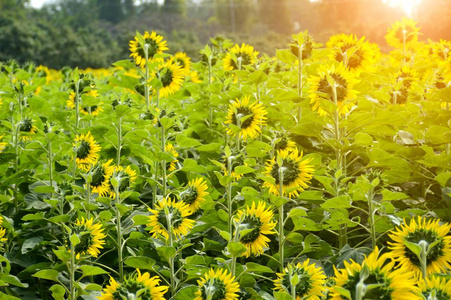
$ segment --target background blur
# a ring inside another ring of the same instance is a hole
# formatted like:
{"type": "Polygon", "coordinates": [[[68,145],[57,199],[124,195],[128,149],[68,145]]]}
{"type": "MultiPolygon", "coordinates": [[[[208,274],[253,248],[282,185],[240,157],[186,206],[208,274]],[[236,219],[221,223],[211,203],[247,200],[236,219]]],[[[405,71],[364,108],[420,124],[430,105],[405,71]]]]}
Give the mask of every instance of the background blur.
{"type": "MultiPolygon", "coordinates": [[[[306,29],[312,34],[316,42],[323,43],[334,33],[355,33],[358,37],[365,36],[371,41],[379,44],[383,51],[389,51],[384,39],[388,27],[394,22],[406,15],[402,10],[390,7],[380,0],[146,0],[139,1],[129,0],[60,0],[48,1],[39,9],[32,7],[29,0],[0,0],[0,61],[15,59],[21,62],[29,61],[55,68],[66,66],[86,68],[108,67],[114,61],[129,57],[128,41],[133,38],[135,31],[154,30],[165,36],[171,52],[184,51],[196,60],[199,50],[208,42],[210,37],[221,34],[237,43],[245,42],[253,45],[258,52],[274,55],[276,48],[285,48],[290,39],[290,35],[306,29]]],[[[451,0],[423,0],[415,16],[423,34],[422,39],[451,39],[451,0]]],[[[40,1],[34,0],[33,6],[40,1]]]]}

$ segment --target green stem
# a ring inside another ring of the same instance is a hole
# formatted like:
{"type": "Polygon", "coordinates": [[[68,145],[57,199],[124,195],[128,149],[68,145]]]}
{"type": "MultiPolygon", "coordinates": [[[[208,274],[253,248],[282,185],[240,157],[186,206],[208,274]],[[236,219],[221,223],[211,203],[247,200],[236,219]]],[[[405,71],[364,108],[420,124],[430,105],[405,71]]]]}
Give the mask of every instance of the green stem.
{"type": "MultiPolygon", "coordinates": [[[[233,214],[232,201],[232,183],[228,181],[227,186],[227,200],[228,220],[228,231],[230,234],[232,240],[232,230],[233,232],[232,223],[233,217],[232,212],[233,214]]],[[[231,176],[232,172],[232,157],[230,156],[231,157],[227,157],[228,163],[228,175],[231,176]]]]}
{"type": "Polygon", "coordinates": [[[423,278],[424,279],[428,278],[427,277],[427,263],[428,245],[426,241],[422,240],[419,243],[420,248],[421,246],[420,258],[421,270],[423,278]]]}
{"type": "Polygon", "coordinates": [[[292,284],[290,284],[291,296],[292,300],[296,300],[297,299],[296,294],[296,286],[292,284]]]}
{"type": "Polygon", "coordinates": [[[116,164],[119,166],[121,162],[121,157],[122,139],[122,117],[120,117],[118,118],[117,127],[117,137],[118,141],[117,150],[116,164]]]}
{"type": "MultiPolygon", "coordinates": [[[[169,259],[170,273],[171,277],[170,278],[170,284],[171,296],[175,296],[176,284],[176,275],[174,269],[175,260],[176,254],[175,256],[171,256],[169,259]]],[[[173,248],[174,247],[173,234],[172,219],[172,215],[169,211],[165,211],[166,214],[167,228],[169,240],[169,247],[173,248]]]]}
{"type": "MultiPolygon", "coordinates": [[[[75,104],[75,134],[79,133],[78,132],[79,124],[80,117],[79,119],[79,88],[80,80],[78,80],[75,84],[75,96],[74,100],[75,104]]],[[[77,168],[76,161],[77,153],[75,153],[74,161],[73,166],[73,178],[74,182],[76,178],[76,172],[77,168]]]]}
{"type": "MultiPolygon", "coordinates": [[[[284,222],[285,224],[284,217],[284,204],[281,204],[279,208],[279,255],[280,271],[283,272],[284,264],[284,222]]],[[[282,166],[279,166],[279,191],[280,197],[284,197],[283,181],[284,179],[284,171],[282,166]]]]}
{"type": "MultiPolygon", "coordinates": [[[[15,173],[17,174],[19,170],[19,124],[16,124],[13,126],[14,130],[14,138],[15,156],[14,165],[15,173]]],[[[16,214],[18,211],[18,186],[16,182],[14,185],[14,203],[16,214]]]]}
{"type": "Polygon", "coordinates": [[[71,300],[75,300],[76,299],[75,282],[75,248],[72,242],[71,243],[71,256],[69,268],[69,273],[70,279],[69,277],[70,283],[70,298],[71,300]]]}
{"type": "Polygon", "coordinates": [[[369,191],[366,196],[367,197],[368,205],[369,217],[368,221],[370,229],[371,238],[372,242],[372,248],[373,250],[376,246],[376,240],[377,242],[376,235],[376,231],[374,218],[375,212],[373,204],[373,192],[371,191],[369,191]]]}
{"type": "Polygon", "coordinates": [[[303,61],[302,56],[303,54],[302,45],[298,45],[298,52],[299,56],[298,63],[298,84],[298,93],[300,97],[301,99],[302,97],[302,83],[303,79],[302,77],[303,61]]]}
{"type": "Polygon", "coordinates": [[[118,184],[115,188],[116,211],[116,222],[117,240],[118,254],[119,276],[119,281],[123,283],[123,274],[124,276],[123,267],[123,254],[122,252],[123,248],[122,235],[121,214],[119,208],[119,206],[121,202],[119,188],[120,182],[118,182],[118,184]]]}
{"type": "Polygon", "coordinates": [[[86,183],[87,187],[86,187],[88,208],[87,213],[87,217],[89,220],[90,216],[90,212],[91,196],[91,187],[90,182],[91,184],[92,171],[92,167],[90,167],[90,169],[86,177],[86,183]]]}
{"type": "MultiPolygon", "coordinates": [[[[162,160],[161,163],[162,174],[162,178],[163,196],[167,195],[166,194],[167,183],[166,174],[166,160],[162,160]]],[[[166,152],[165,149],[166,142],[165,129],[163,125],[161,125],[161,147],[164,154],[166,152]]]]}
{"type": "Polygon", "coordinates": [[[145,43],[144,48],[144,52],[146,61],[145,62],[145,82],[144,87],[146,106],[147,112],[149,112],[150,103],[149,96],[149,88],[148,84],[149,76],[149,68],[148,63],[149,65],[148,58],[148,49],[149,45],[145,43]]]}
{"type": "MultiPolygon", "coordinates": [[[[49,169],[49,183],[52,188],[53,188],[53,158],[52,141],[47,137],[48,155],[49,165],[48,163],[49,169]]],[[[50,194],[50,198],[54,197],[53,196],[53,190],[50,194]]]]}

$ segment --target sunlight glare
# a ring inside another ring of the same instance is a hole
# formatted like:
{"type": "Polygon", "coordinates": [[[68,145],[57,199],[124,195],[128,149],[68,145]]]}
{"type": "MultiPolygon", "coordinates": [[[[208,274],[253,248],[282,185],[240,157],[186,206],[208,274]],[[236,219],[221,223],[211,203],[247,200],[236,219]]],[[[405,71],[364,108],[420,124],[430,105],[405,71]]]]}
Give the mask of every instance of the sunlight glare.
{"type": "Polygon", "coordinates": [[[409,18],[412,18],[415,10],[419,5],[421,2],[421,0],[382,0],[383,2],[387,4],[391,7],[400,8],[404,11],[409,18]]]}

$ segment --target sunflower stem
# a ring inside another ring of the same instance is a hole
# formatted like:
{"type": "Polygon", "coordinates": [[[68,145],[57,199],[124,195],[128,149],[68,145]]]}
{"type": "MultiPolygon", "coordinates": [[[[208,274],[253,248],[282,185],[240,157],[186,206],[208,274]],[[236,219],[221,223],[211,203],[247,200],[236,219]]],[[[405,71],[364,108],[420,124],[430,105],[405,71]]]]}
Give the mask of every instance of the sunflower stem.
{"type": "Polygon", "coordinates": [[[240,151],[240,143],[241,127],[241,119],[240,114],[236,114],[237,125],[240,129],[240,131],[236,136],[236,148],[238,154],[240,151]]]}
{"type": "Polygon", "coordinates": [[[301,99],[302,97],[302,83],[303,79],[302,77],[303,61],[302,57],[303,53],[302,45],[298,45],[298,53],[299,57],[298,62],[298,80],[299,78],[298,85],[298,93],[300,97],[301,99]]]}
{"type": "Polygon", "coordinates": [[[369,217],[368,221],[370,229],[371,238],[372,244],[372,248],[373,250],[376,246],[377,239],[376,238],[376,233],[375,222],[374,218],[375,212],[373,205],[374,198],[373,195],[373,191],[371,190],[367,193],[366,197],[368,202],[369,217]]]}
{"type": "MultiPolygon", "coordinates": [[[[80,117],[79,119],[79,88],[80,80],[78,80],[75,84],[75,96],[74,100],[75,104],[75,134],[79,133],[78,132],[79,124],[80,117]]],[[[73,179],[75,183],[77,166],[76,162],[77,154],[78,153],[76,153],[75,154],[73,168],[73,179]]],[[[75,148],[75,153],[76,151],[76,149],[75,148]]]]}
{"type": "MultiPolygon", "coordinates": [[[[232,225],[232,194],[231,196],[232,190],[232,184],[233,183],[229,182],[227,184],[227,200],[228,220],[228,231],[230,235],[230,236],[232,240],[232,230],[233,232],[232,225]]],[[[228,166],[227,164],[228,171],[228,175],[231,176],[232,176],[232,160],[233,160],[232,156],[227,157],[228,166]]]]}
{"type": "Polygon", "coordinates": [[[406,64],[406,31],[404,28],[402,31],[403,47],[403,55],[402,66],[405,66],[406,64]]]}
{"type": "MultiPolygon", "coordinates": [[[[174,269],[175,258],[177,254],[177,251],[174,256],[169,257],[169,261],[168,259],[170,270],[170,284],[171,296],[175,296],[176,283],[176,279],[174,269]]],[[[169,246],[169,247],[174,248],[173,233],[172,218],[172,214],[166,207],[165,210],[166,217],[169,246]]]]}
{"type": "MultiPolygon", "coordinates": [[[[164,197],[166,194],[166,188],[167,184],[166,179],[166,160],[163,159],[161,162],[162,175],[162,179],[163,195],[164,197]]],[[[165,129],[163,125],[161,125],[161,146],[163,153],[166,153],[165,148],[166,142],[165,129]]]]}
{"type": "Polygon", "coordinates": [[[70,279],[69,277],[70,285],[70,289],[69,287],[70,293],[70,298],[71,300],[75,300],[76,299],[75,282],[75,249],[74,245],[71,240],[70,244],[71,252],[71,256],[69,266],[69,273],[70,279]]]}
{"type": "MultiPolygon", "coordinates": [[[[18,123],[13,126],[14,144],[15,153],[14,168],[16,174],[18,173],[19,165],[19,128],[20,124],[18,123]]],[[[16,182],[14,185],[14,203],[16,214],[18,211],[18,187],[16,182]]]]}
{"type": "Polygon", "coordinates": [[[297,299],[296,294],[296,286],[290,283],[290,287],[291,295],[292,300],[296,300],[297,299]]]}
{"type": "MultiPolygon", "coordinates": [[[[284,266],[284,213],[284,204],[281,204],[279,208],[279,255],[280,271],[283,272],[284,266]]],[[[284,179],[284,170],[282,166],[279,166],[278,174],[279,176],[279,191],[280,197],[284,197],[283,181],[284,179]]]]}
{"type": "Polygon", "coordinates": [[[121,204],[119,187],[120,183],[119,181],[115,187],[114,186],[115,192],[115,198],[116,218],[116,227],[117,235],[118,255],[119,277],[119,281],[123,283],[123,274],[124,276],[123,267],[123,256],[122,249],[123,251],[122,234],[121,217],[121,213],[119,209],[120,204],[121,204]]]}
{"type": "Polygon", "coordinates": [[[119,117],[117,121],[117,138],[118,140],[117,151],[116,163],[119,167],[121,158],[122,138],[122,117],[119,117]]]}
{"type": "MultiPolygon", "coordinates": [[[[48,155],[49,165],[48,163],[49,169],[49,184],[53,189],[53,155],[52,146],[52,142],[49,138],[48,135],[46,135],[47,139],[48,155]]],[[[53,196],[53,190],[50,194],[50,198],[54,197],[53,196]]]]}
{"type": "Polygon", "coordinates": [[[149,112],[150,103],[149,96],[149,88],[148,84],[149,76],[149,68],[148,63],[149,65],[148,56],[148,52],[149,44],[146,43],[144,46],[145,62],[145,80],[144,89],[146,105],[147,112],[149,112]]]}
{"type": "Polygon", "coordinates": [[[90,169],[86,177],[85,178],[87,187],[86,188],[87,196],[86,194],[88,206],[87,215],[88,220],[90,217],[90,207],[89,207],[91,203],[91,184],[92,172],[92,168],[90,165],[90,169]]]}
{"type": "Polygon", "coordinates": [[[423,278],[424,279],[428,278],[427,277],[427,262],[428,248],[428,244],[426,241],[422,240],[419,242],[419,246],[421,247],[420,257],[421,270],[423,278]]]}

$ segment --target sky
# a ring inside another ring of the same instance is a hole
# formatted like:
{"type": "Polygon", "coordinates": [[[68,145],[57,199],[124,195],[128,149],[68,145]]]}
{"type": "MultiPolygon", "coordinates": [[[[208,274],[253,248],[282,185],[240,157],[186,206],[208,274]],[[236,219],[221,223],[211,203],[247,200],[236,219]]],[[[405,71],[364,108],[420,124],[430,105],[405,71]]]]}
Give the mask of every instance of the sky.
{"type": "Polygon", "coordinates": [[[31,0],[30,2],[32,7],[38,8],[42,7],[42,6],[45,2],[49,2],[49,0],[31,0]]]}

